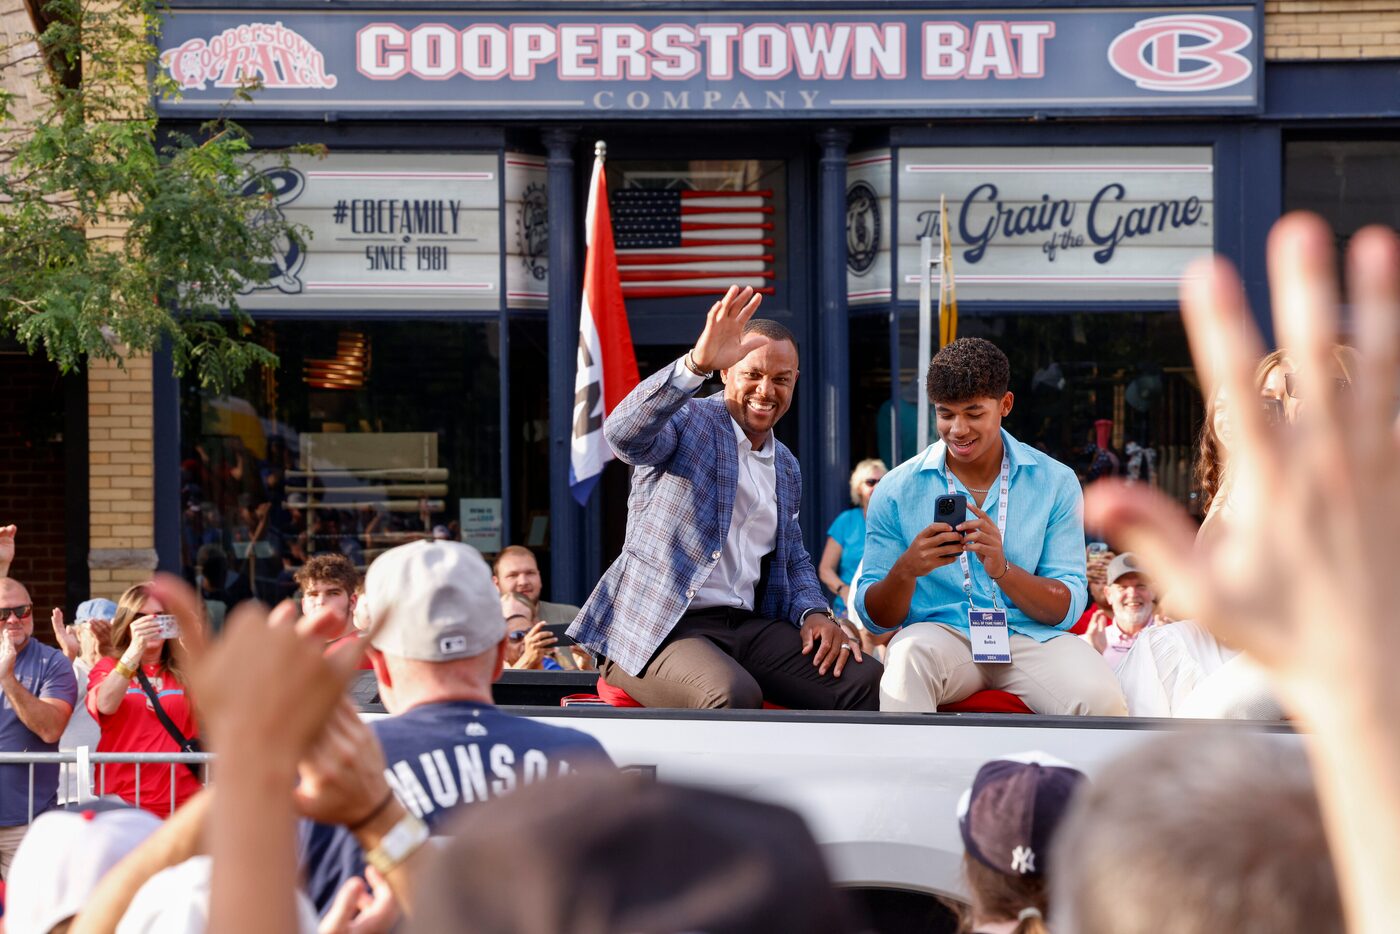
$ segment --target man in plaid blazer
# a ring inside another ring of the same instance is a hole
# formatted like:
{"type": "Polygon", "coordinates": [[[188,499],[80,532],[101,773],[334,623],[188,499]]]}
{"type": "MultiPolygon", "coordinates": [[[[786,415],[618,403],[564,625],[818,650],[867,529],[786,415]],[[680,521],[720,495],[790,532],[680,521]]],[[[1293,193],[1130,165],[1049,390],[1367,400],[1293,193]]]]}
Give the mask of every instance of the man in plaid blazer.
{"type": "Polygon", "coordinates": [[[760,707],[765,699],[783,706],[806,709],[877,709],[881,665],[860,655],[859,642],[848,638],[830,615],[797,522],[801,493],[800,469],[791,451],[773,436],[772,428],[789,407],[798,373],[798,352],[792,333],[776,322],[753,318],[762,295],[734,287],[710,309],[700,342],[682,358],[639,384],[608,417],[604,432],[618,457],[634,467],[625,548],[592,592],[568,634],[604,657],[603,676],[644,705],[662,707],[760,707]],[[724,383],[724,394],[697,400],[694,393],[716,369],[724,383]]]}

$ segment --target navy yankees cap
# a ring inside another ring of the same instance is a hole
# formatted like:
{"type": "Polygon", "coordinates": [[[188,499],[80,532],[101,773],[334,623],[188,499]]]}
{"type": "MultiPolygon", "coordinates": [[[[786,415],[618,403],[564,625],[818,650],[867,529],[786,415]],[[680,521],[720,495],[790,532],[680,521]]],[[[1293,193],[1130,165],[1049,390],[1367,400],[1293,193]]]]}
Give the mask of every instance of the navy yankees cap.
{"type": "Polygon", "coordinates": [[[1067,812],[1075,792],[1088,781],[1084,774],[1063,761],[1038,751],[991,760],[979,769],[970,788],[961,797],[958,808],[959,825],[966,852],[986,866],[1006,875],[1038,877],[1046,873],[1051,840],[1067,812]]]}

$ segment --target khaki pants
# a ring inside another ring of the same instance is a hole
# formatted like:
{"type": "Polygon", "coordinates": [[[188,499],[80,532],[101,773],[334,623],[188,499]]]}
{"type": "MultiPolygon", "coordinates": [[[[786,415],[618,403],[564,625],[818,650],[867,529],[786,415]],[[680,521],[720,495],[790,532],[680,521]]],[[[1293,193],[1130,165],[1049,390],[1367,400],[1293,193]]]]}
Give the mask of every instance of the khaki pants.
{"type": "Polygon", "coordinates": [[[686,612],[639,676],[630,675],[609,660],[601,670],[607,681],[647,707],[694,708],[760,708],[766,700],[791,709],[818,710],[877,710],[881,665],[871,656],[858,663],[849,658],[840,678],[818,672],[811,655],[802,656],[800,631],[789,622],[761,617],[742,609],[710,608],[686,612]]]}
{"type": "Polygon", "coordinates": [[[1012,632],[1010,639],[1012,664],[978,664],[973,661],[969,638],[946,625],[926,622],[906,626],[889,642],[884,674],[880,686],[880,709],[886,711],[933,712],[942,703],[954,703],[980,690],[993,689],[1016,694],[1037,714],[1125,716],[1128,710],[1116,677],[1102,657],[1086,642],[1067,633],[1043,643],[1012,632]]]}
{"type": "Polygon", "coordinates": [[[11,864],[14,856],[29,826],[27,823],[23,825],[0,827],[0,879],[8,879],[11,864]]]}

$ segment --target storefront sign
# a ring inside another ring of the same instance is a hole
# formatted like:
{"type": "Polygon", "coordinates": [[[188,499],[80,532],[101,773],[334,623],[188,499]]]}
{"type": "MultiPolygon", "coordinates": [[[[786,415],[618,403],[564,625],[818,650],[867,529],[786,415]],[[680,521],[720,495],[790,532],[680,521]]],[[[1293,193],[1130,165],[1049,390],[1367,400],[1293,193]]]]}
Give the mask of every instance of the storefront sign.
{"type": "Polygon", "coordinates": [[[946,196],[959,300],[1174,300],[1184,267],[1214,248],[1213,167],[1211,147],[905,148],[899,151],[899,298],[918,299],[920,239],[939,234],[939,196],[946,196]]]}
{"type": "Polygon", "coordinates": [[[513,152],[505,152],[506,248],[507,304],[513,308],[544,308],[548,302],[548,221],[547,166],[544,157],[513,152]]]}
{"type": "MultiPolygon", "coordinates": [[[[265,166],[261,174],[271,182],[275,197],[264,213],[308,228],[312,236],[303,246],[288,240],[279,255],[270,258],[273,275],[268,285],[240,296],[239,303],[248,309],[375,309],[448,310],[493,309],[500,307],[500,192],[497,154],[447,154],[353,153],[325,157],[293,156],[288,166],[265,166]]],[[[250,182],[250,195],[260,190],[250,182]]]]}
{"type": "Polygon", "coordinates": [[[204,112],[228,105],[238,87],[259,84],[253,103],[232,103],[234,110],[449,111],[505,119],[732,114],[774,117],[869,113],[1036,113],[1093,110],[1170,112],[1256,109],[1259,103],[1261,45],[1260,4],[1197,0],[1153,6],[1034,5],[1012,1],[1013,10],[977,11],[950,9],[856,13],[692,11],[624,14],[603,6],[592,12],[452,14],[177,8],[161,33],[161,64],[184,94],[159,106],[167,114],[204,112]]]}
{"type": "Polygon", "coordinates": [[[891,188],[892,151],[884,149],[852,153],[847,162],[847,212],[846,223],[847,257],[847,304],[856,304],[888,302],[891,297],[892,213],[891,188]]]}

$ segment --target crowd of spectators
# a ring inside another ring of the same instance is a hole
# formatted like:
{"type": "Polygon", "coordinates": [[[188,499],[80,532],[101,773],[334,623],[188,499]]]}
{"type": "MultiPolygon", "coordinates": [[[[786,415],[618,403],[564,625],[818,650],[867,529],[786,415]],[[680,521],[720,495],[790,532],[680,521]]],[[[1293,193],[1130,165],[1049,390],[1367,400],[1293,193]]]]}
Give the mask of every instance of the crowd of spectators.
{"type": "MultiPolygon", "coordinates": [[[[99,730],[98,750],[167,753],[211,749],[221,760],[209,787],[193,769],[107,765],[94,790],[126,804],[114,814],[60,812],[56,769],[0,766],[0,863],[11,931],[373,931],[463,928],[521,931],[861,931],[863,922],[836,890],[802,821],[779,807],[623,779],[593,736],[510,714],[494,706],[492,688],[519,643],[546,629],[536,567],[486,561],[471,547],[434,537],[386,550],[360,582],[350,555],[311,556],[295,575],[301,602],[226,602],[227,631],[209,640],[211,589],[168,575],[80,608],[71,628],[52,613],[56,650],[34,638],[35,610],[25,585],[7,576],[17,543],[15,527],[0,527],[0,750],[53,751],[81,702],[99,730]],[[346,685],[367,662],[389,717],[366,725],[347,700],[346,685]]],[[[1223,262],[1198,265],[1184,285],[1183,316],[1215,416],[1219,485],[1203,531],[1173,501],[1141,484],[1101,482],[1085,498],[1086,520],[1125,550],[1107,559],[1092,611],[1082,550],[1063,573],[1045,577],[979,508],[963,529],[906,526],[888,512],[901,499],[883,479],[870,506],[866,562],[854,597],[880,629],[897,629],[884,681],[906,653],[941,667],[941,681],[921,686],[920,704],[951,696],[967,638],[916,640],[901,618],[919,598],[938,608],[940,582],[916,597],[914,581],[951,565],[970,589],[969,550],[984,577],[1031,607],[1013,629],[1050,624],[1059,645],[1119,680],[1160,633],[1196,630],[1250,665],[1305,738],[1300,748],[1263,735],[1172,736],[1144,743],[1088,780],[1071,765],[1034,753],[984,764],[954,816],[965,848],[966,930],[981,934],[1391,931],[1400,910],[1400,797],[1392,777],[1400,767],[1400,691],[1392,671],[1400,640],[1394,621],[1400,506],[1395,390],[1400,373],[1400,239],[1372,229],[1353,238],[1350,283],[1357,343],[1369,353],[1340,352],[1331,233],[1313,217],[1284,219],[1269,240],[1277,327],[1291,350],[1255,372],[1261,352],[1237,279],[1223,262]],[[1290,405],[1259,405],[1281,378],[1290,405]]],[[[1033,477],[1019,489],[1048,491],[1049,512],[1030,514],[1052,539],[1062,517],[1058,471],[1012,445],[984,395],[948,392],[935,401],[958,403],[949,460],[912,469],[893,486],[969,487],[956,462],[991,437],[1009,440],[1001,460],[1001,503],[1015,490],[1010,462],[1033,477]]],[[[976,389],[1000,389],[1005,380],[981,367],[960,377],[976,389]]],[[[538,640],[531,654],[558,656],[563,647],[538,640]]]]}

